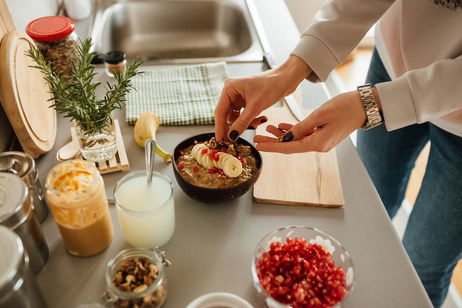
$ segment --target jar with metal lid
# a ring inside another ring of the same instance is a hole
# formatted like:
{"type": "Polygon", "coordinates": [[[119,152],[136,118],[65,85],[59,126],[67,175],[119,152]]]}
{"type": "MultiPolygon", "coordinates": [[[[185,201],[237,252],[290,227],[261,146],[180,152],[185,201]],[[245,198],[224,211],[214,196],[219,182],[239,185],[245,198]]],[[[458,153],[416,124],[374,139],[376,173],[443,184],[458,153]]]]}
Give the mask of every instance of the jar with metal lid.
{"type": "Polygon", "coordinates": [[[54,72],[65,78],[70,77],[73,73],[73,65],[78,59],[79,55],[77,47],[78,47],[78,36],[74,31],[75,25],[73,20],[67,17],[61,16],[48,16],[33,20],[27,25],[26,30],[27,34],[33,39],[46,60],[50,63],[54,72]]]}
{"type": "Polygon", "coordinates": [[[172,265],[166,258],[164,252],[157,249],[131,248],[119,252],[108,264],[106,270],[106,281],[107,291],[103,298],[110,307],[115,308],[147,307],[154,308],[161,307],[165,301],[167,296],[167,283],[166,268],[172,265]]]}
{"type": "Polygon", "coordinates": [[[116,72],[117,73],[124,73],[126,70],[127,62],[125,53],[124,53],[120,51],[111,51],[107,53],[106,54],[104,58],[105,64],[105,70],[106,74],[110,77],[114,77],[116,72]]]}
{"type": "Polygon", "coordinates": [[[19,236],[4,226],[0,226],[0,308],[46,308],[47,305],[31,271],[29,267],[29,258],[21,240],[19,236]]]}
{"type": "Polygon", "coordinates": [[[28,190],[21,178],[16,175],[8,173],[0,172],[0,224],[10,229],[20,236],[30,259],[31,268],[33,273],[38,273],[45,264],[49,256],[48,246],[46,242],[40,225],[32,210],[30,199],[28,197],[28,190]]]}
{"type": "Polygon", "coordinates": [[[54,218],[57,224],[63,240],[64,246],[70,254],[83,257],[93,255],[100,252],[109,246],[113,237],[113,227],[105,192],[104,181],[94,164],[88,161],[80,160],[72,160],[60,163],[52,168],[48,174],[45,185],[46,189],[46,197],[54,218]]]}
{"type": "Polygon", "coordinates": [[[48,214],[48,207],[45,198],[43,187],[40,181],[34,159],[26,153],[12,151],[10,152],[4,152],[0,153],[0,171],[3,172],[13,173],[21,177],[26,184],[29,190],[29,196],[31,199],[34,212],[40,222],[43,222],[46,218],[48,214]]]}

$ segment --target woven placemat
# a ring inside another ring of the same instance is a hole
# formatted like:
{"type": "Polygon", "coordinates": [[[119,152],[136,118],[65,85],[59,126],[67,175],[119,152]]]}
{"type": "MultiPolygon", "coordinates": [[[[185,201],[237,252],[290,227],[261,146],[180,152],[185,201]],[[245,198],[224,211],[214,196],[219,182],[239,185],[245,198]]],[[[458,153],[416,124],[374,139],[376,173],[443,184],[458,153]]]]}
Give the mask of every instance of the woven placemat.
{"type": "Polygon", "coordinates": [[[224,81],[227,76],[226,64],[222,62],[219,63],[211,63],[178,67],[146,70],[142,75],[136,76],[133,80],[133,84],[136,90],[129,93],[127,97],[126,120],[129,124],[134,124],[141,113],[145,111],[149,111],[157,115],[160,119],[162,125],[183,125],[214,124],[214,109],[220,96],[224,81]]]}

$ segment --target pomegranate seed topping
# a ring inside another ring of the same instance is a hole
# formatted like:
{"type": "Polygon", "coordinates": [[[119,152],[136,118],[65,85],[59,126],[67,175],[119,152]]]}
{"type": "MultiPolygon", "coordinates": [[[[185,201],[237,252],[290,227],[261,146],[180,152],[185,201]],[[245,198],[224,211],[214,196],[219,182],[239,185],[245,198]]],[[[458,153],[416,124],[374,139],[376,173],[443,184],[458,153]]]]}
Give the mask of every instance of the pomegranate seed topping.
{"type": "Polygon", "coordinates": [[[342,267],[335,267],[335,263],[332,259],[332,255],[321,246],[314,243],[307,243],[305,239],[299,238],[291,239],[287,237],[285,245],[279,242],[272,242],[268,251],[264,253],[257,263],[257,273],[261,284],[268,294],[278,301],[296,308],[326,308],[331,307],[340,302],[346,295],[345,273],[342,267]]]}
{"type": "Polygon", "coordinates": [[[182,169],[183,167],[184,169],[185,163],[183,162],[179,162],[178,164],[178,168],[182,169]]]}
{"type": "Polygon", "coordinates": [[[197,173],[198,171],[199,173],[200,167],[199,166],[195,166],[194,168],[193,166],[193,172],[197,173]]]}

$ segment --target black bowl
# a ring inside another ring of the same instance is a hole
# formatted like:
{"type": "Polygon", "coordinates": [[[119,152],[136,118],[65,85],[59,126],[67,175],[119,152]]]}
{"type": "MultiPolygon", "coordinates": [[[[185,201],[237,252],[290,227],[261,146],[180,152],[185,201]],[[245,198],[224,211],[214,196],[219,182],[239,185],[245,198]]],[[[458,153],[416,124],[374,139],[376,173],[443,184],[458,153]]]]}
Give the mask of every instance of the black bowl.
{"type": "Polygon", "coordinates": [[[209,140],[216,135],[213,133],[206,133],[187,138],[181,142],[175,147],[173,157],[173,168],[176,180],[183,191],[192,198],[205,203],[215,203],[233,200],[241,196],[249,190],[256,182],[261,172],[262,163],[262,159],[259,153],[254,146],[247,141],[241,138],[237,138],[236,142],[243,145],[250,146],[252,153],[256,160],[257,171],[252,176],[249,180],[229,188],[207,188],[195,185],[190,183],[181,176],[177,164],[178,158],[180,154],[180,151],[188,147],[193,144],[196,139],[199,142],[204,142],[209,140]]]}

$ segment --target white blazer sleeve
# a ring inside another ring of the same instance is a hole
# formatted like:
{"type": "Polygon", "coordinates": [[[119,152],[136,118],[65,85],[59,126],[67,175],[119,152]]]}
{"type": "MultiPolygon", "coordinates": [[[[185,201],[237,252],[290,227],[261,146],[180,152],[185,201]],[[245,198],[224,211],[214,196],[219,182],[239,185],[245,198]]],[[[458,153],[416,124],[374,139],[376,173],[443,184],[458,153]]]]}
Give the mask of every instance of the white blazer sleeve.
{"type": "Polygon", "coordinates": [[[337,65],[342,63],[356,46],[372,26],[385,12],[395,0],[328,0],[315,16],[312,23],[302,34],[300,41],[292,53],[301,58],[311,67],[313,73],[306,78],[311,81],[325,81],[330,73],[337,65]]]}
{"type": "MultiPolygon", "coordinates": [[[[462,88],[461,84],[462,78],[462,55],[454,59],[445,59],[439,60],[428,66],[423,68],[410,71],[392,81],[375,84],[381,101],[386,126],[389,131],[413,124],[426,122],[432,119],[441,117],[458,110],[462,109],[462,88]]],[[[462,114],[459,113],[458,117],[462,117],[462,114]]]]}

